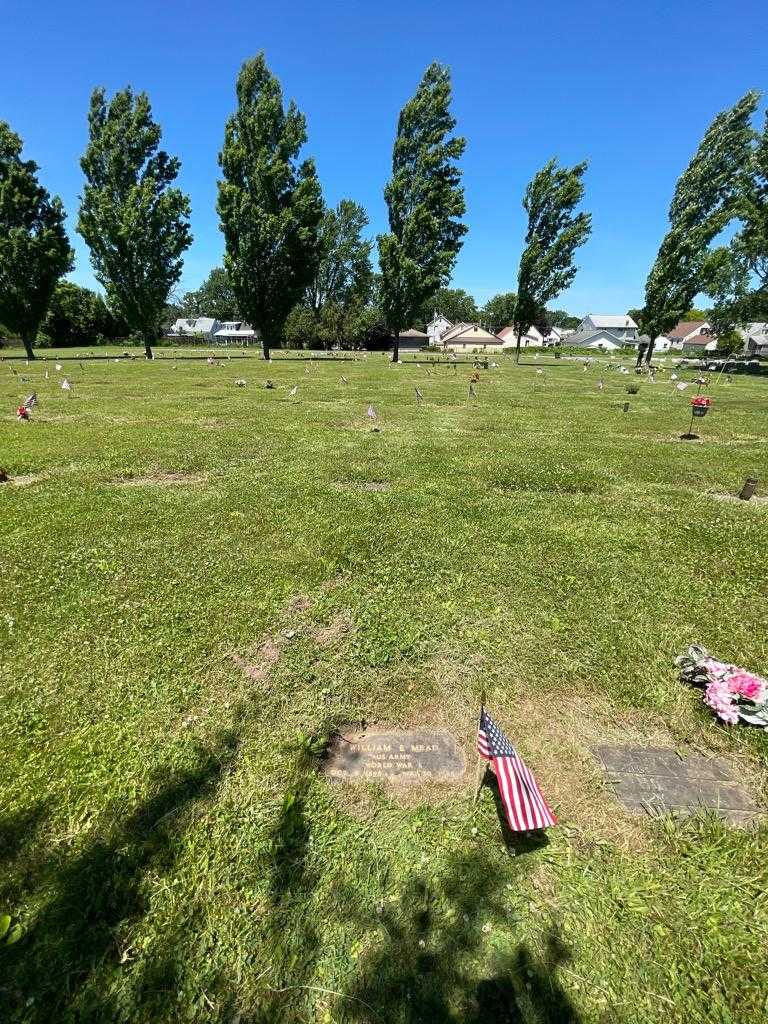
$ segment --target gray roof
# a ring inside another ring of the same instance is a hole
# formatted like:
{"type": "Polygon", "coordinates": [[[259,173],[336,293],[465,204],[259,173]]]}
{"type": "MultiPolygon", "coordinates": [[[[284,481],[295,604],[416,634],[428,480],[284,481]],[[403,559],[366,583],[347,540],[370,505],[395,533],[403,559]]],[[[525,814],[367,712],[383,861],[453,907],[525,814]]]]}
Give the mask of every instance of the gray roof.
{"type": "Polygon", "coordinates": [[[618,328],[637,328],[637,325],[633,319],[626,314],[620,315],[616,315],[596,314],[590,313],[586,316],[599,328],[605,329],[618,328]]]}
{"type": "Polygon", "coordinates": [[[566,340],[568,346],[578,346],[588,344],[599,337],[604,337],[618,346],[623,345],[623,339],[614,335],[609,331],[602,328],[590,330],[577,331],[567,336],[566,340]]]}

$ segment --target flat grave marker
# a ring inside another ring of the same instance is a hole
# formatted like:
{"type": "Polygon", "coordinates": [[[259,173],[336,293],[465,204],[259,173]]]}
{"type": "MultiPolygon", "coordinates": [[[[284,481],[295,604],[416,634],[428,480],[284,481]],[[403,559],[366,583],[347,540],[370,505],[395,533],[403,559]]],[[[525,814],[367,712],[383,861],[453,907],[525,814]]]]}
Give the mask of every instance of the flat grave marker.
{"type": "Polygon", "coordinates": [[[337,733],[329,746],[324,771],[329,778],[344,782],[387,781],[402,784],[413,784],[428,781],[450,781],[460,779],[465,775],[466,768],[464,758],[455,737],[444,731],[424,729],[408,730],[387,730],[372,728],[364,730],[350,730],[337,733]]]}
{"type": "Polygon", "coordinates": [[[613,784],[617,797],[624,806],[632,810],[643,810],[650,814],[673,813],[686,816],[704,809],[716,811],[732,824],[741,825],[753,821],[763,813],[743,786],[734,778],[726,761],[721,758],[710,758],[693,754],[682,758],[675,749],[654,747],[627,747],[599,746],[596,752],[604,767],[607,779],[613,784]]]}

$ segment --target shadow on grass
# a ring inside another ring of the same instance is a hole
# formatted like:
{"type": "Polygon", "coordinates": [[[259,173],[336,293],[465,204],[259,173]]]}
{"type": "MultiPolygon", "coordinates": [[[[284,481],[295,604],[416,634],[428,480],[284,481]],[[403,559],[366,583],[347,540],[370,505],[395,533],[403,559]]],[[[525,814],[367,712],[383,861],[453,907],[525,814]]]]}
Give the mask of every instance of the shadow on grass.
{"type": "Polygon", "coordinates": [[[483,789],[489,790],[493,798],[496,812],[499,823],[502,841],[508,853],[512,856],[517,856],[542,849],[550,843],[545,830],[540,830],[522,833],[513,831],[509,826],[500,791],[497,778],[494,772],[486,768],[481,791],[481,799],[483,789]]]}
{"type": "Polygon", "coordinates": [[[557,977],[559,967],[572,958],[555,928],[547,935],[542,956],[535,955],[524,942],[517,945],[511,953],[499,953],[493,933],[509,935],[515,921],[503,897],[497,866],[481,851],[454,856],[440,882],[417,877],[408,884],[394,909],[386,909],[375,919],[360,923],[378,934],[375,951],[362,961],[356,981],[342,996],[336,1009],[340,1020],[369,1024],[382,1020],[390,1024],[518,1024],[531,1020],[544,1024],[578,1024],[580,1017],[557,977]],[[488,976],[477,982],[478,962],[490,958],[488,976]]]}
{"type": "MultiPolygon", "coordinates": [[[[24,1024],[41,1024],[59,1020],[110,1021],[119,1019],[115,1006],[107,1005],[99,980],[121,960],[117,932],[148,911],[142,894],[142,880],[149,871],[169,871],[181,849],[179,816],[194,802],[210,795],[235,756],[238,742],[235,733],[225,733],[212,750],[201,750],[196,767],[173,773],[159,773],[148,786],[155,794],[134,808],[131,813],[90,840],[70,859],[59,856],[40,866],[35,885],[45,902],[22,941],[5,951],[0,963],[0,997],[24,1024]]],[[[156,983],[167,987],[174,978],[157,978],[156,983]]]]}
{"type": "Polygon", "coordinates": [[[31,845],[48,813],[47,801],[40,800],[28,807],[0,817],[0,866],[4,867],[22,857],[31,845]]]}

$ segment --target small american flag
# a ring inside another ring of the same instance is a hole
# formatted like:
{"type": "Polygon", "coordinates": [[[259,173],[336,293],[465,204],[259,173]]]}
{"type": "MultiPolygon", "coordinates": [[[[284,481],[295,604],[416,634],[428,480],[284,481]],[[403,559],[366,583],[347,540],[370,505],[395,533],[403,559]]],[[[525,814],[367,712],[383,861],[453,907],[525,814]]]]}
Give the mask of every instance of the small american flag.
{"type": "Polygon", "coordinates": [[[482,707],[477,738],[477,749],[480,756],[491,763],[497,777],[500,793],[510,827],[513,831],[524,831],[540,829],[556,825],[557,820],[542,794],[531,772],[519,756],[513,746],[485,709],[482,707]]]}

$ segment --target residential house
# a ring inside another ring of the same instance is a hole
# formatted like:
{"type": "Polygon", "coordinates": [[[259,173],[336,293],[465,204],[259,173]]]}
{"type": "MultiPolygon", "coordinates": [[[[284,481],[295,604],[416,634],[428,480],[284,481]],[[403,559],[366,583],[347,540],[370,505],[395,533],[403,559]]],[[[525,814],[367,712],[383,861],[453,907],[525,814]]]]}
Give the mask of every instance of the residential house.
{"type": "MultiPolygon", "coordinates": [[[[624,342],[623,347],[630,349],[638,350],[641,345],[649,346],[650,338],[648,335],[641,335],[636,338],[624,342]]],[[[670,340],[665,336],[661,335],[656,338],[654,345],[654,353],[667,352],[670,348],[670,340]]]]}
{"type": "Polygon", "coordinates": [[[758,356],[768,357],[768,323],[753,322],[748,324],[743,328],[737,329],[744,340],[744,354],[752,356],[758,356]]]}
{"type": "Polygon", "coordinates": [[[710,324],[705,321],[681,321],[665,335],[670,340],[670,347],[677,350],[688,349],[699,352],[706,351],[712,351],[717,348],[717,341],[712,332],[710,324]]]}
{"type": "Polygon", "coordinates": [[[241,321],[235,321],[231,322],[222,322],[220,329],[216,330],[213,335],[214,343],[227,345],[232,344],[246,346],[256,338],[256,331],[248,324],[241,321]]]}
{"type": "Polygon", "coordinates": [[[169,337],[183,337],[198,341],[210,341],[216,332],[222,328],[222,323],[215,318],[207,317],[195,317],[191,318],[181,318],[176,320],[169,330],[169,337]]]}
{"type": "MultiPolygon", "coordinates": [[[[563,343],[564,336],[568,333],[557,327],[553,327],[542,330],[532,324],[521,337],[521,348],[542,347],[555,347],[563,343]]],[[[497,336],[504,341],[503,349],[516,348],[517,339],[514,327],[508,326],[501,329],[497,336]]]]}
{"type": "MultiPolygon", "coordinates": [[[[414,328],[400,332],[398,336],[398,350],[400,354],[419,352],[428,345],[429,339],[427,334],[414,328]]],[[[388,339],[384,339],[389,349],[393,349],[394,339],[391,335],[388,339]]]]}
{"type": "MultiPolygon", "coordinates": [[[[577,335],[588,331],[607,331],[620,342],[632,340],[638,337],[638,327],[634,320],[626,314],[622,315],[588,314],[581,322],[576,330],[577,335]]],[[[569,340],[569,345],[574,343],[569,340]]]]}
{"type": "Polygon", "coordinates": [[[428,342],[430,346],[437,346],[445,333],[451,329],[454,325],[444,316],[435,311],[432,320],[427,326],[428,342]]]}
{"type": "Polygon", "coordinates": [[[503,339],[486,330],[477,324],[460,323],[444,334],[440,340],[440,344],[447,350],[466,353],[491,351],[500,352],[504,345],[503,339]]]}
{"type": "MultiPolygon", "coordinates": [[[[525,331],[520,340],[520,348],[543,347],[545,340],[544,335],[535,326],[531,326],[525,331]]],[[[516,348],[517,342],[516,332],[513,326],[503,327],[496,336],[502,340],[504,349],[516,348]]]]}
{"type": "Polygon", "coordinates": [[[624,341],[611,332],[605,329],[585,329],[575,331],[567,336],[567,345],[581,348],[596,349],[607,351],[613,351],[622,348],[624,341]]]}
{"type": "Polygon", "coordinates": [[[564,340],[574,331],[565,329],[555,326],[551,326],[543,337],[543,343],[544,347],[556,347],[567,342],[564,340]]]}
{"type": "MultiPolygon", "coordinates": [[[[667,352],[671,349],[672,343],[670,338],[664,335],[659,335],[654,342],[654,353],[658,353],[667,352]]],[[[644,340],[647,340],[647,336],[644,336],[644,340]]]]}

